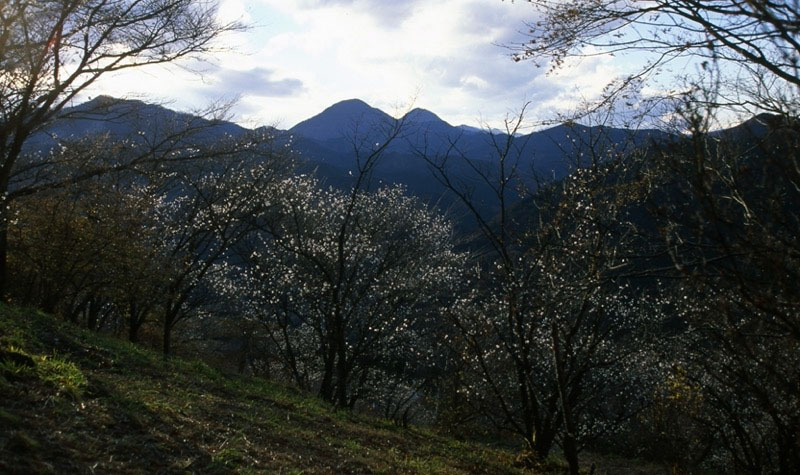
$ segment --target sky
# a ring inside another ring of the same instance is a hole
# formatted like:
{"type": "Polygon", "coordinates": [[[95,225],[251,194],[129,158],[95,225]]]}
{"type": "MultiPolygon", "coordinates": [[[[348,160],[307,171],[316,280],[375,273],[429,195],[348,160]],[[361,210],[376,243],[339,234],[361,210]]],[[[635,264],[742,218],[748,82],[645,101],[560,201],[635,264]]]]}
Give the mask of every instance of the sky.
{"type": "Polygon", "coordinates": [[[527,2],[501,0],[221,0],[220,21],[239,20],[251,26],[246,32],[227,34],[218,45],[223,50],[200,61],[183,62],[176,65],[150,67],[103,77],[85,96],[104,94],[163,102],[170,108],[186,111],[198,110],[211,103],[237,101],[231,110],[232,120],[248,127],[270,125],[286,129],[341,100],[358,98],[396,117],[416,106],[427,109],[454,125],[501,127],[505,117],[516,115],[527,102],[526,116],[533,123],[575,108],[579,101],[594,98],[619,71],[611,57],[601,56],[575,61],[554,75],[530,62],[513,62],[509,45],[524,41],[525,21],[534,21],[535,13],[527,2]]]}

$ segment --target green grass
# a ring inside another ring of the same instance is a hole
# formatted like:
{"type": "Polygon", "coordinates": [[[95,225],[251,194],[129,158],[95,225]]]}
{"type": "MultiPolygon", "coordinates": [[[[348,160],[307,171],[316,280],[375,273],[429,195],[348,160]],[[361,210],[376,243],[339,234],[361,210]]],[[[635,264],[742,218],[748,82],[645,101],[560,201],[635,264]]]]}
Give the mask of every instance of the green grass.
{"type": "Polygon", "coordinates": [[[292,388],[253,378],[226,375],[198,361],[164,360],[158,353],[112,338],[81,330],[38,312],[0,305],[0,473],[359,473],[520,473],[514,466],[515,454],[486,446],[458,441],[422,428],[401,429],[388,422],[338,410],[292,388]]]}

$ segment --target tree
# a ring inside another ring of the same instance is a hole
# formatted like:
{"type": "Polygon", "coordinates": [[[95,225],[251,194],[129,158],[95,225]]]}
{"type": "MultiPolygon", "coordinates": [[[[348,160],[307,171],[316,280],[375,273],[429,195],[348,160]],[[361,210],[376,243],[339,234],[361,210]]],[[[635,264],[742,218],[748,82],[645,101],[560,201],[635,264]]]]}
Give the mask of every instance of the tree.
{"type": "Polygon", "coordinates": [[[277,208],[277,212],[254,216],[259,230],[241,242],[238,254],[242,269],[234,273],[232,292],[245,294],[243,312],[262,325],[285,375],[306,389],[318,388],[320,397],[341,407],[352,408],[359,401],[385,396],[386,388],[409,389],[424,371],[413,364],[422,363],[429,351],[425,334],[436,327],[435,312],[454,282],[460,257],[451,250],[452,230],[448,222],[397,187],[372,190],[373,171],[392,143],[404,133],[404,121],[370,124],[368,130],[360,130],[357,123],[351,137],[354,159],[353,182],[347,190],[321,189],[317,181],[303,177],[287,180],[259,198],[277,208]]]}
{"type": "MultiPolygon", "coordinates": [[[[85,278],[84,285],[95,282],[104,292],[99,300],[84,291],[73,291],[74,296],[89,295],[91,305],[104,301],[118,319],[127,320],[130,340],[136,340],[145,320],[157,314],[163,317],[166,350],[168,354],[174,324],[200,311],[211,294],[198,289],[207,284],[205,275],[225,261],[230,245],[247,232],[254,195],[294,167],[285,147],[276,148],[271,135],[258,132],[229,135],[225,127],[205,118],[178,114],[134,101],[120,101],[103,98],[100,105],[88,105],[89,116],[111,121],[123,131],[121,136],[106,134],[55,141],[52,149],[22,156],[12,178],[11,202],[24,204],[13,207],[16,223],[29,223],[25,232],[16,232],[16,244],[30,244],[25,258],[16,250],[14,270],[23,270],[50,256],[55,264],[42,277],[68,277],[68,268],[85,278]],[[57,268],[58,254],[52,247],[75,245],[79,247],[63,254],[83,261],[79,267],[57,268]],[[39,219],[44,210],[52,210],[57,219],[39,219]],[[49,234],[64,235],[63,242],[50,243],[49,234]],[[21,238],[42,237],[37,244],[21,238]],[[52,229],[63,220],[63,228],[52,229]],[[89,225],[76,226],[85,220],[89,225]]],[[[39,286],[58,301],[55,286],[39,286]]],[[[45,301],[27,300],[50,307],[45,301]]],[[[18,280],[25,276],[15,275],[14,288],[18,280]]]]}
{"type": "Polygon", "coordinates": [[[562,446],[572,473],[578,473],[578,453],[589,441],[613,429],[616,423],[633,415],[641,406],[649,379],[646,363],[650,349],[644,335],[658,317],[644,312],[646,296],[637,293],[627,281],[638,233],[625,205],[644,194],[632,165],[636,160],[621,150],[608,149],[607,128],[572,129],[578,169],[561,183],[542,183],[517,206],[510,206],[509,194],[519,192],[520,176],[514,149],[515,131],[522,117],[510,122],[507,135],[492,135],[497,153],[494,173],[474,166],[476,180],[483,180],[494,191],[495,217],[483,216],[466,186],[452,176],[447,167],[449,160],[472,161],[452,147],[450,155],[424,156],[437,176],[474,215],[479,228],[484,251],[476,254],[475,267],[479,270],[473,286],[448,313],[459,331],[452,340],[471,379],[462,389],[468,401],[494,425],[522,437],[537,461],[547,457],[556,442],[562,446]],[[624,387],[641,389],[621,394],[624,387]]]}
{"type": "Polygon", "coordinates": [[[646,156],[651,190],[647,218],[655,227],[651,241],[671,257],[672,272],[661,268],[663,290],[674,329],[681,329],[664,361],[674,367],[672,378],[679,378],[700,403],[691,417],[705,435],[691,438],[711,440],[704,451],[708,463],[726,471],[773,472],[797,472],[797,329],[796,262],[797,208],[797,123],[800,86],[799,2],[739,1],[735,0],[626,2],[586,0],[576,2],[532,1],[542,17],[530,26],[530,41],[519,47],[517,60],[551,61],[552,68],[560,68],[570,56],[635,53],[648,59],[641,67],[609,87],[599,101],[604,105],[625,97],[631,85],[648,81],[679,57],[696,65],[696,70],[666,87],[679,90],[660,112],[673,118],[679,134],[672,144],[662,143],[646,156]],[[761,115],[728,132],[712,131],[720,118],[730,118],[731,113],[765,111],[776,115],[761,115]]]}
{"type": "Polygon", "coordinates": [[[607,54],[643,53],[648,60],[606,91],[605,101],[633,82],[651,77],[669,63],[679,59],[692,59],[701,71],[720,68],[724,77],[716,81],[717,94],[711,100],[715,103],[744,106],[749,109],[781,111],[781,107],[771,103],[796,94],[800,83],[800,30],[797,19],[800,15],[800,4],[796,1],[685,0],[677,1],[627,1],[583,0],[572,2],[530,0],[540,18],[529,24],[529,42],[515,46],[517,60],[550,61],[552,69],[562,67],[566,58],[607,54]]]}
{"type": "Polygon", "coordinates": [[[800,231],[799,155],[800,130],[796,121],[764,115],[723,134],[709,134],[702,119],[704,113],[686,119],[695,126],[690,139],[665,149],[656,157],[653,186],[662,191],[654,194],[650,205],[675,265],[669,299],[676,315],[688,327],[677,343],[675,362],[701,399],[703,408],[692,417],[713,436],[708,448],[709,462],[727,471],[792,473],[800,469],[797,442],[800,437],[800,401],[797,390],[800,384],[797,371],[800,342],[799,250],[796,237],[800,231]]]}
{"type": "Polygon", "coordinates": [[[448,222],[405,194],[402,188],[382,188],[374,192],[359,191],[356,195],[332,189],[322,190],[315,181],[298,178],[284,181],[272,198],[280,211],[280,217],[262,220],[262,229],[242,250],[244,285],[237,293],[244,293],[247,315],[262,323],[286,375],[306,389],[318,387],[320,396],[340,407],[351,408],[359,401],[379,399],[381,391],[409,384],[433,364],[433,344],[424,336],[437,327],[436,312],[454,286],[461,264],[460,256],[452,251],[452,229],[448,222]]]}
{"type": "Polygon", "coordinates": [[[120,70],[176,61],[181,58],[197,56],[211,51],[215,40],[225,33],[240,28],[237,24],[221,24],[216,19],[216,2],[201,2],[193,0],[10,0],[0,5],[0,197],[0,297],[4,298],[8,283],[7,264],[7,234],[10,180],[24,152],[24,146],[31,136],[57,117],[60,111],[103,75],[120,70]]]}
{"type": "MultiPolygon", "coordinates": [[[[141,307],[146,307],[147,297],[158,284],[157,264],[154,253],[156,238],[153,232],[151,211],[154,203],[152,194],[144,186],[127,186],[105,179],[85,181],[68,189],[52,190],[16,200],[11,210],[15,218],[9,226],[9,263],[15,277],[9,289],[15,302],[38,306],[46,311],[59,314],[75,323],[81,322],[94,331],[103,328],[104,324],[119,323],[122,319],[121,311],[129,302],[122,296],[135,294],[141,307]],[[142,288],[152,286],[149,293],[142,288]]],[[[142,315],[130,321],[130,336],[135,340],[142,315]]]]}
{"type": "Polygon", "coordinates": [[[275,186],[281,186],[282,181],[291,168],[291,160],[281,153],[268,149],[256,139],[254,148],[238,148],[238,153],[224,160],[199,162],[194,168],[181,167],[181,171],[166,174],[164,194],[155,212],[157,221],[156,228],[161,238],[157,246],[159,254],[164,261],[164,288],[160,294],[163,323],[163,351],[166,356],[171,353],[172,331],[178,323],[190,318],[206,315],[216,307],[224,305],[224,289],[219,288],[217,276],[226,274],[236,246],[258,228],[257,220],[276,212],[277,203],[267,198],[275,186]]]}

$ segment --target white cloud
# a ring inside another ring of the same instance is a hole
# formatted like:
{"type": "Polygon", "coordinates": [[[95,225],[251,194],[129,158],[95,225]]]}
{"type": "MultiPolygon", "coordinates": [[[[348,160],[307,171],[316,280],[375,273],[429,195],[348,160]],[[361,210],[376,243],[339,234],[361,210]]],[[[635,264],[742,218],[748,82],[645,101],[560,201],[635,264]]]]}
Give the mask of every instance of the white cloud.
{"type": "Polygon", "coordinates": [[[615,71],[602,61],[579,65],[561,76],[548,78],[530,63],[514,63],[505,49],[497,45],[521,40],[518,32],[525,29],[522,21],[531,19],[534,12],[525,2],[501,2],[497,0],[439,0],[435,2],[383,0],[260,0],[256,2],[225,0],[224,20],[242,19],[256,25],[254,30],[228,38],[232,51],[216,54],[203,79],[175,67],[123,75],[104,81],[98,89],[108,93],[129,92],[151,94],[156,91],[159,99],[175,98],[176,105],[187,109],[201,106],[203,101],[241,96],[238,119],[248,125],[277,123],[285,128],[314,114],[337,101],[357,97],[391,113],[396,105],[414,100],[414,106],[428,108],[453,124],[475,124],[480,116],[494,123],[529,100],[536,101],[534,111],[567,106],[575,99],[574,86],[578,85],[582,94],[593,95],[615,71]]]}
{"type": "Polygon", "coordinates": [[[217,17],[220,22],[224,24],[234,22],[252,23],[253,19],[245,3],[241,0],[223,0],[220,4],[217,14],[217,17]]]}
{"type": "Polygon", "coordinates": [[[490,83],[480,77],[473,75],[469,75],[461,78],[460,83],[468,87],[478,89],[486,89],[490,87],[490,83]]]}
{"type": "Polygon", "coordinates": [[[612,57],[607,55],[599,55],[580,58],[569,58],[560,70],[546,78],[542,83],[542,90],[538,95],[541,101],[537,105],[535,111],[537,115],[547,118],[559,112],[570,112],[580,104],[593,101],[599,98],[603,92],[604,88],[620,74],[620,70],[616,67],[612,57]]]}
{"type": "Polygon", "coordinates": [[[224,94],[233,92],[241,96],[272,97],[280,97],[295,96],[303,91],[303,82],[295,78],[276,78],[273,70],[260,67],[255,67],[246,70],[234,69],[221,69],[213,74],[213,81],[209,89],[219,94],[224,94]]]}

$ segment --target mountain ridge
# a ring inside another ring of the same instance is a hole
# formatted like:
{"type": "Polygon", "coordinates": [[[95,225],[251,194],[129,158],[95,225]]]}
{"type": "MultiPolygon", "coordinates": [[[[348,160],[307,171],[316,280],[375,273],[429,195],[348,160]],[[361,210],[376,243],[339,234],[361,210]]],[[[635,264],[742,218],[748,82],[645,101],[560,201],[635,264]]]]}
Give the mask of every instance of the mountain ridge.
{"type": "MultiPolygon", "coordinates": [[[[405,186],[408,192],[445,209],[450,208],[457,199],[432,173],[431,163],[441,163],[451,177],[469,188],[479,208],[490,215],[495,198],[492,183],[498,178],[497,153],[505,153],[506,166],[515,168],[515,185],[506,189],[534,191],[540,183],[559,180],[588,162],[632,150],[649,142],[667,139],[671,135],[657,130],[632,130],[568,123],[514,137],[512,145],[504,152],[509,137],[505,134],[471,131],[462,126],[453,126],[431,111],[415,107],[398,120],[358,98],[341,101],[287,130],[269,128],[247,129],[229,121],[177,112],[158,104],[101,96],[64,111],[48,129],[39,132],[28,145],[29,149],[44,149],[67,137],[105,133],[122,138],[133,136],[137,140],[153,140],[176,123],[182,126],[197,126],[199,133],[191,138],[200,144],[251,133],[273,137],[277,144],[291,148],[301,160],[300,173],[316,172],[322,182],[338,187],[349,187],[360,168],[354,147],[372,147],[385,141],[392,128],[400,124],[405,128],[391,143],[372,171],[372,186],[399,184],[405,186]]],[[[509,200],[517,201],[524,192],[510,192],[509,200]]]]}
{"type": "MultiPolygon", "coordinates": [[[[444,209],[450,209],[459,200],[432,173],[431,164],[441,162],[446,172],[458,182],[470,188],[478,208],[490,216],[495,199],[492,183],[498,179],[497,153],[505,153],[505,164],[515,170],[514,184],[509,190],[534,190],[540,183],[563,178],[583,163],[575,160],[589,146],[604,144],[603,153],[616,153],[619,144],[649,140],[653,134],[601,127],[563,125],[515,137],[511,146],[504,152],[509,140],[507,135],[487,132],[482,133],[449,124],[433,112],[418,107],[397,119],[357,98],[338,102],[287,130],[271,129],[247,129],[229,121],[174,111],[162,105],[101,96],[93,100],[65,110],[53,124],[31,141],[30,148],[52,148],[62,138],[104,133],[120,138],[155,142],[174,126],[196,127],[198,131],[189,140],[199,144],[266,131],[280,145],[288,147],[301,159],[300,173],[315,172],[320,180],[328,185],[345,188],[351,185],[360,167],[356,150],[360,148],[362,157],[376,144],[382,144],[398,125],[404,128],[391,142],[372,171],[371,186],[403,185],[409,193],[444,209]]],[[[522,192],[514,191],[506,199],[513,201],[520,199],[522,192]]]]}

